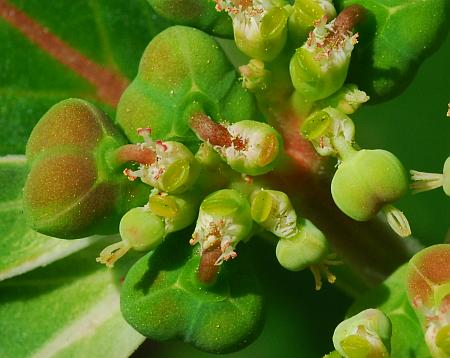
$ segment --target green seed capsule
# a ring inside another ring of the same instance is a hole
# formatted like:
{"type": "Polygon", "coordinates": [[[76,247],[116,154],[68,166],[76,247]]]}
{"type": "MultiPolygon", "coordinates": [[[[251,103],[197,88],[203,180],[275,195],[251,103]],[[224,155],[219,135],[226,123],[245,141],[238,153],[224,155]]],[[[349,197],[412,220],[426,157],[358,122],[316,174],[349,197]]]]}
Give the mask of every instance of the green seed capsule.
{"type": "Polygon", "coordinates": [[[137,251],[148,251],[152,250],[161,243],[165,235],[164,222],[162,219],[147,209],[139,207],[130,210],[124,215],[120,223],[119,231],[123,241],[131,248],[137,251]]]}
{"type": "Polygon", "coordinates": [[[279,262],[284,268],[293,271],[299,271],[309,267],[312,265],[319,264],[325,260],[329,252],[329,248],[328,243],[323,233],[319,230],[309,221],[305,219],[297,225],[297,233],[294,237],[288,238],[281,238],[278,243],[276,249],[276,255],[279,262]]]}
{"type": "Polygon", "coordinates": [[[388,317],[381,311],[377,309],[367,309],[339,324],[336,328],[333,337],[333,343],[336,350],[345,358],[369,358],[371,357],[388,358],[390,350],[390,341],[392,333],[391,323],[388,317]]]}
{"type": "Polygon", "coordinates": [[[381,150],[360,150],[342,162],[339,166],[333,178],[331,186],[331,193],[336,204],[345,214],[358,221],[366,221],[375,216],[382,207],[399,199],[408,191],[408,180],[405,169],[401,163],[394,155],[387,151],[381,150]]]}

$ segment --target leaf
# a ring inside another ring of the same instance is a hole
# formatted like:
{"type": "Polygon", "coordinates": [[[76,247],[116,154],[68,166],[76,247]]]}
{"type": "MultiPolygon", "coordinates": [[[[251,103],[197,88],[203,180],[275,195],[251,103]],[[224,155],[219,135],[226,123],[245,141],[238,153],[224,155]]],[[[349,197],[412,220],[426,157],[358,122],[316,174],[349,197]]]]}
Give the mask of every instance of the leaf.
{"type": "Polygon", "coordinates": [[[366,295],[357,300],[348,313],[348,317],[352,316],[367,308],[379,308],[388,316],[392,323],[391,357],[401,357],[408,353],[410,357],[421,358],[429,358],[429,352],[424,339],[420,324],[408,300],[406,290],[406,285],[407,263],[393,273],[383,284],[366,295]]]}
{"type": "Polygon", "coordinates": [[[221,267],[217,280],[213,285],[205,286],[198,281],[197,271],[201,256],[188,245],[186,231],[170,237],[153,252],[149,253],[136,263],[127,274],[121,293],[121,309],[126,320],[141,333],[150,338],[159,341],[180,338],[202,351],[217,353],[226,353],[241,349],[249,344],[259,335],[262,325],[262,299],[257,281],[249,265],[244,265],[246,256],[240,250],[240,260],[228,262],[221,267]]]}
{"type": "Polygon", "coordinates": [[[339,0],[337,2],[341,9],[352,4],[360,4],[368,10],[367,17],[357,29],[360,35],[358,44],[355,48],[350,69],[350,81],[357,84],[371,96],[371,100],[379,101],[389,99],[403,91],[409,85],[422,62],[435,50],[445,37],[448,31],[449,2],[445,0],[348,0],[339,0]]]}
{"type": "Polygon", "coordinates": [[[22,212],[22,188],[28,172],[25,156],[18,155],[16,156],[6,156],[0,158],[0,198],[0,212],[2,216],[0,223],[0,281],[26,272],[45,265],[69,255],[90,245],[99,239],[99,237],[91,237],[83,239],[70,241],[62,240],[40,234],[28,228],[25,218],[22,212]]]}
{"type": "Polygon", "coordinates": [[[70,97],[77,97],[91,100],[111,113],[125,87],[136,74],[138,61],[149,40],[165,27],[166,23],[158,18],[151,9],[146,0],[123,1],[119,0],[91,0],[80,2],[65,0],[57,1],[43,0],[0,0],[0,89],[0,155],[24,153],[26,140],[34,125],[47,109],[60,100],[70,97]]]}
{"type": "Polygon", "coordinates": [[[115,357],[120,358],[128,356],[141,344],[144,338],[130,327],[121,316],[119,306],[118,282],[131,263],[125,264],[123,259],[118,270],[111,272],[95,262],[95,257],[105,242],[75,254],[46,268],[39,269],[25,275],[0,283],[0,330],[5,333],[0,336],[0,356],[4,358],[39,357],[115,357]]]}

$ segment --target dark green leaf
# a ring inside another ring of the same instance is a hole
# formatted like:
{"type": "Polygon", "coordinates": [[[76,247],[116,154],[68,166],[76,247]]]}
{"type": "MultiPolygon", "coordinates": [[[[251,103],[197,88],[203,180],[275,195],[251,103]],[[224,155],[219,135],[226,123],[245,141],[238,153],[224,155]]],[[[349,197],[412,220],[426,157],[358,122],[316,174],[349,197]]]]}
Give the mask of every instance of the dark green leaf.
{"type": "Polygon", "coordinates": [[[360,4],[368,10],[367,17],[357,29],[360,34],[359,43],[356,47],[353,55],[350,71],[350,80],[358,85],[371,96],[372,100],[385,100],[401,92],[410,83],[423,60],[434,51],[445,37],[448,30],[449,2],[445,0],[340,0],[337,2],[341,9],[352,4],[360,4]]]}

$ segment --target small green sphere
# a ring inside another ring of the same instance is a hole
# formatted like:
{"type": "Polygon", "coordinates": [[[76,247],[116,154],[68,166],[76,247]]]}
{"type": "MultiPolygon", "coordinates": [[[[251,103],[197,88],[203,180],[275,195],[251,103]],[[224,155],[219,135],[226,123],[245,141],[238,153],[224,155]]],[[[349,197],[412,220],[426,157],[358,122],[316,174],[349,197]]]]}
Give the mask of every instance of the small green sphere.
{"type": "Polygon", "coordinates": [[[285,268],[292,271],[300,271],[314,264],[319,264],[324,260],[328,253],[328,243],[323,233],[318,229],[309,221],[304,218],[304,222],[298,224],[298,234],[291,238],[281,238],[278,243],[276,249],[276,256],[280,264],[285,268]]]}
{"type": "Polygon", "coordinates": [[[342,163],[338,168],[333,178],[331,186],[331,192],[336,205],[347,215],[357,221],[366,221],[374,217],[383,206],[399,199],[407,192],[409,183],[406,171],[398,158],[388,151],[382,150],[360,150],[342,163]]]}
{"type": "Polygon", "coordinates": [[[138,207],[130,210],[125,214],[120,222],[119,230],[123,241],[127,243],[131,248],[137,251],[147,251],[152,250],[158,246],[163,240],[165,233],[165,228],[164,221],[159,217],[155,215],[150,211],[142,207],[138,207]]]}

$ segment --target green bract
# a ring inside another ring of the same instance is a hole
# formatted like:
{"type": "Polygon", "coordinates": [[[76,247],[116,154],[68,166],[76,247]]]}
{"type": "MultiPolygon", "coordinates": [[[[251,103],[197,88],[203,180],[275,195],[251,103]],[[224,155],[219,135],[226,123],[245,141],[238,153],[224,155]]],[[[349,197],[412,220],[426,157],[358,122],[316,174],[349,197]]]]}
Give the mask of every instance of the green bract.
{"type": "Polygon", "coordinates": [[[365,221],[370,219],[377,214],[380,209],[387,204],[396,201],[406,193],[408,189],[408,179],[405,169],[399,160],[391,153],[384,150],[360,150],[343,161],[339,166],[333,178],[331,186],[331,193],[336,204],[345,214],[358,221],[365,221]]]}
{"type": "Polygon", "coordinates": [[[205,31],[209,31],[213,35],[217,36],[232,37],[233,34],[231,21],[227,15],[217,12],[214,6],[214,2],[211,0],[148,0],[153,9],[161,16],[179,25],[186,25],[195,27],[205,31]]]}
{"type": "Polygon", "coordinates": [[[238,83],[236,73],[217,43],[209,36],[196,29],[180,26],[174,26],[162,32],[152,40],[142,56],[137,76],[121,97],[117,110],[117,122],[131,141],[140,142],[136,129],[150,127],[154,139],[179,141],[193,148],[199,141],[189,127],[189,120],[194,114],[205,113],[218,121],[234,122],[251,118],[254,113],[254,98],[238,83]]]}
{"type": "Polygon", "coordinates": [[[390,341],[392,332],[391,323],[388,317],[381,311],[377,309],[366,309],[358,314],[342,322],[336,328],[333,337],[333,343],[337,351],[345,358],[385,358],[389,357],[390,347],[390,341]]]}
{"type": "Polygon", "coordinates": [[[141,185],[132,185],[121,172],[116,170],[115,163],[109,160],[111,153],[126,142],[122,135],[118,132],[105,114],[89,103],[79,99],[68,99],[53,106],[42,118],[32,132],[27,145],[26,152],[31,168],[24,190],[24,209],[29,225],[37,231],[53,236],[70,239],[84,237],[95,234],[117,233],[120,217],[130,208],[144,203],[148,194],[146,188],[141,185]]]}
{"type": "Polygon", "coordinates": [[[121,307],[124,317],[134,328],[147,337],[157,340],[180,338],[201,350],[209,352],[220,353],[235,351],[249,344],[259,332],[261,326],[262,302],[257,285],[249,267],[243,267],[243,260],[237,260],[223,267],[217,280],[214,285],[206,287],[198,279],[196,270],[201,257],[188,246],[182,235],[169,237],[154,253],[148,254],[137,262],[128,273],[121,291],[121,307]]]}

